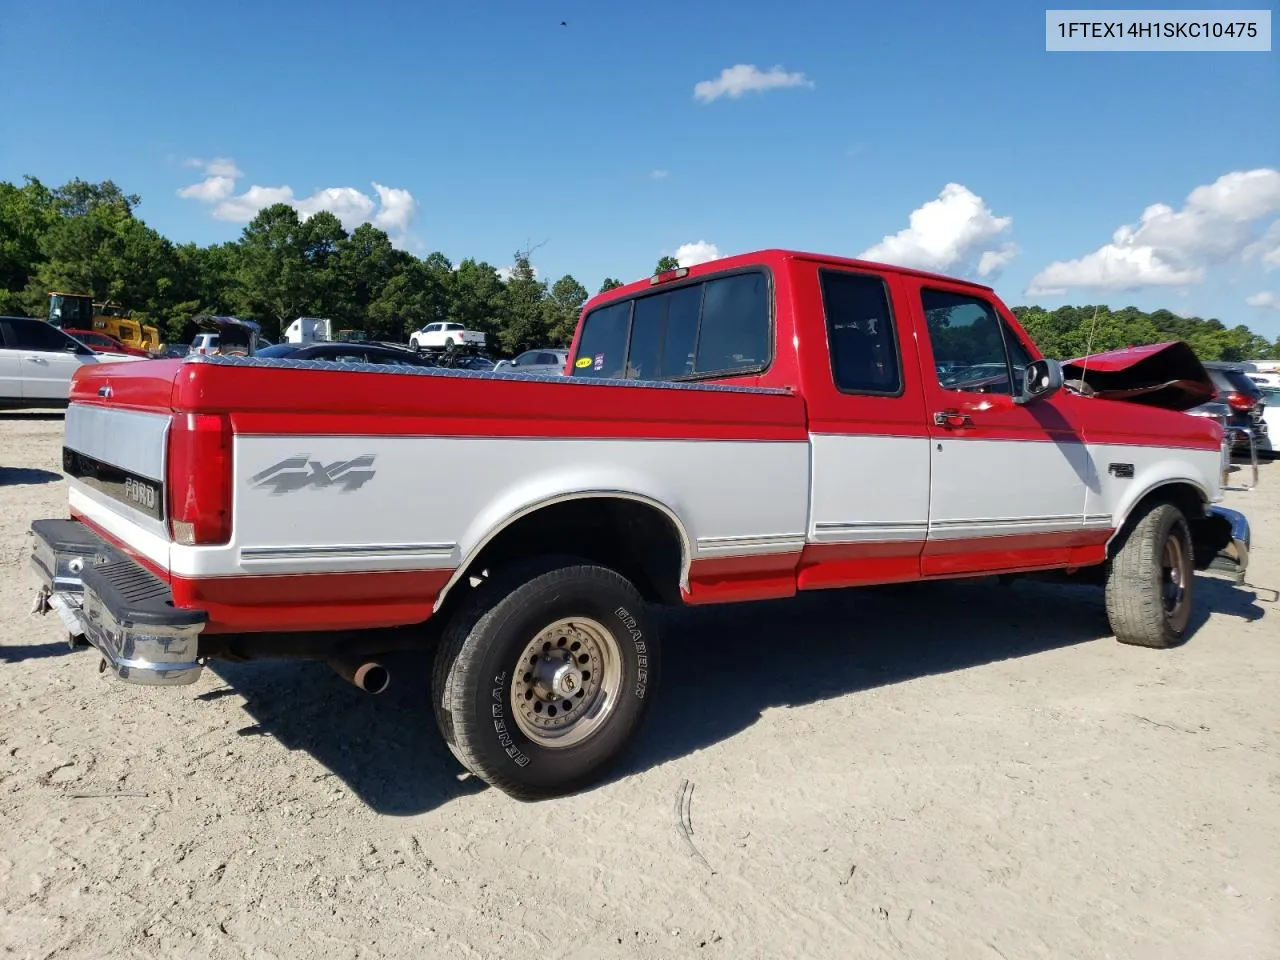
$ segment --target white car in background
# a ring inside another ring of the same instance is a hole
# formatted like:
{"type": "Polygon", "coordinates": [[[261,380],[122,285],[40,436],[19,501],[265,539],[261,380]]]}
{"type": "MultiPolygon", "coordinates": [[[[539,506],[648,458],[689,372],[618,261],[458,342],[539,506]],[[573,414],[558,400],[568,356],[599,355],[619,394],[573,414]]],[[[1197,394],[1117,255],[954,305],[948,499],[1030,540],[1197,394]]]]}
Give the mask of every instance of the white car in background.
{"type": "Polygon", "coordinates": [[[409,339],[410,345],[415,348],[445,348],[456,345],[473,344],[477,346],[485,346],[486,336],[483,332],[466,330],[463,324],[448,322],[437,322],[428,324],[419,330],[412,333],[409,339]]]}
{"type": "Polygon", "coordinates": [[[24,317],[0,317],[0,409],[31,408],[61,408],[67,405],[72,377],[81,366],[88,364],[129,362],[146,362],[149,358],[124,354],[98,353],[44,320],[24,317]]]}
{"type": "Polygon", "coordinates": [[[1268,454],[1275,455],[1275,445],[1280,442],[1280,399],[1280,386],[1259,384],[1262,394],[1262,399],[1265,405],[1263,412],[1263,419],[1267,426],[1268,435],[1263,448],[1268,454]]]}

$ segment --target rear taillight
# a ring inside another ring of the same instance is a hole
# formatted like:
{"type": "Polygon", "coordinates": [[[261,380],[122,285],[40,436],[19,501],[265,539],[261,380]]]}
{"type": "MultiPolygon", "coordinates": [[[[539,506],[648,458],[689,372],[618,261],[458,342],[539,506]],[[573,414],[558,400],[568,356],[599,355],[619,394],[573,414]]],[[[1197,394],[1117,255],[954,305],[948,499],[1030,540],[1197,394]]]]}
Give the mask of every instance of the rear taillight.
{"type": "Polygon", "coordinates": [[[1238,411],[1247,412],[1251,410],[1254,404],[1250,398],[1238,392],[1233,392],[1228,395],[1227,400],[1228,405],[1233,409],[1238,411]]]}
{"type": "Polygon", "coordinates": [[[170,427],[167,471],[170,532],[174,542],[189,545],[226,544],[231,538],[232,449],[229,417],[215,414],[176,414],[170,427]]]}

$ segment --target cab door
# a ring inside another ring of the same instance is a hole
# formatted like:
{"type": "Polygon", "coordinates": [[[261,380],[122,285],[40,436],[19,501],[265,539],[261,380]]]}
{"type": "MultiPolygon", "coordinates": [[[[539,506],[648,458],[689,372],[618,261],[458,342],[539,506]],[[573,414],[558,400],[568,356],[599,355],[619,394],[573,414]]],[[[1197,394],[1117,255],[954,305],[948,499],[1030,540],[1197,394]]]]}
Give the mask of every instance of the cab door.
{"type": "Polygon", "coordinates": [[[928,577],[1068,566],[1075,551],[1107,536],[1107,531],[1088,531],[1085,526],[1085,500],[1090,481],[1090,462],[1073,396],[1065,391],[1022,406],[1016,402],[1032,352],[995,300],[979,287],[913,279],[912,308],[921,346],[920,358],[930,444],[928,534],[922,558],[922,572],[928,577]]]}
{"type": "Polygon", "coordinates": [[[68,398],[72,377],[83,363],[92,362],[95,356],[91,350],[51,325],[41,320],[10,320],[10,330],[15,336],[19,357],[22,398],[30,400],[64,400],[68,398]]]}
{"type": "Polygon", "coordinates": [[[795,261],[795,318],[810,431],[811,480],[809,524],[796,582],[800,590],[913,580],[920,576],[920,556],[926,539],[929,496],[929,437],[924,425],[924,404],[910,315],[904,315],[897,277],[841,264],[821,264],[795,261]]]}

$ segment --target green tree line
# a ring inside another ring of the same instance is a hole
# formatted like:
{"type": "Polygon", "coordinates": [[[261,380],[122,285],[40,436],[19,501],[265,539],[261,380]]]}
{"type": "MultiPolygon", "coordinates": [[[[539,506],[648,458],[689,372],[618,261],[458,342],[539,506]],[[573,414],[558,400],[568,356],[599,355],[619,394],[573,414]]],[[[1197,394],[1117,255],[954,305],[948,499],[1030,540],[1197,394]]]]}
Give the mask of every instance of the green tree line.
{"type": "MultiPolygon", "coordinates": [[[[297,316],[329,317],[337,328],[361,329],[374,339],[406,340],[408,333],[434,321],[454,321],[485,333],[495,350],[509,355],[527,348],[568,344],[589,291],[569,274],[551,283],[536,277],[527,251],[518,251],[505,278],[492,264],[469,258],[454,264],[440,251],[421,258],[395,248],[385,231],[366,223],[349,232],[327,211],[302,220],[293,206],[278,204],[261,209],[236,241],[208,246],[172,243],[135,215],[142,198],[124,192],[110,180],[92,183],[77,179],[54,189],[28,176],[22,185],[0,181],[0,314],[46,315],[49,291],[91,294],[95,300],[118,303],[174,341],[192,317],[202,313],[229,314],[257,321],[271,340],[297,316]]],[[[1148,314],[1131,307],[1115,310],[1090,305],[1049,311],[1035,305],[1013,309],[1046,355],[1067,359],[1087,352],[1171,339],[1185,339],[1203,360],[1280,357],[1280,338],[1273,344],[1241,325],[1229,328],[1218,319],[1184,318],[1162,309],[1148,314]]],[[[679,266],[670,256],[658,260],[655,273],[679,266]]],[[[610,277],[600,290],[616,288],[621,282],[610,277]]]]}

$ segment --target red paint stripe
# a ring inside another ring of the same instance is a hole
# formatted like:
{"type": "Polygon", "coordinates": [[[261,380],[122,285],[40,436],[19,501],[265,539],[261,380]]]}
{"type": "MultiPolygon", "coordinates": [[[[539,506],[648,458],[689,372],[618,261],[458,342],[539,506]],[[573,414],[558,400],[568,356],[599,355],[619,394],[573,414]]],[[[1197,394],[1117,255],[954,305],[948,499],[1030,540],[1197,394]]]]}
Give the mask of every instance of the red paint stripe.
{"type": "Polygon", "coordinates": [[[927,540],[921,562],[925,577],[943,577],[982,573],[1019,572],[1029,570],[1064,568],[1100,562],[1105,559],[1105,545],[1113,531],[1106,529],[1023,534],[1008,536],[938,540],[927,540]]]}
{"type": "Polygon", "coordinates": [[[452,570],[357,572],[256,576],[236,576],[193,579],[174,576],[172,582],[176,606],[207,610],[210,617],[208,633],[241,633],[369,629],[416,624],[430,618],[435,601],[452,575],[452,570]]]}
{"type": "Polygon", "coordinates": [[[798,586],[800,590],[835,588],[912,581],[920,578],[920,556],[924,541],[893,541],[877,543],[832,543],[808,544],[804,549],[799,563],[798,586]]]}
{"type": "Polygon", "coordinates": [[[690,605],[699,605],[782,598],[793,596],[796,591],[795,569],[801,555],[799,551],[775,554],[702,559],[692,561],[690,565],[689,590],[683,593],[685,602],[690,605]]]}
{"type": "Polygon", "coordinates": [[[435,601],[454,572],[450,570],[322,573],[286,575],[244,575],[198,578],[174,576],[82,514],[72,510],[72,516],[137,563],[170,584],[177,608],[206,610],[209,615],[207,633],[287,632],[294,630],[367,629],[415,624],[430,618],[435,601]]]}

